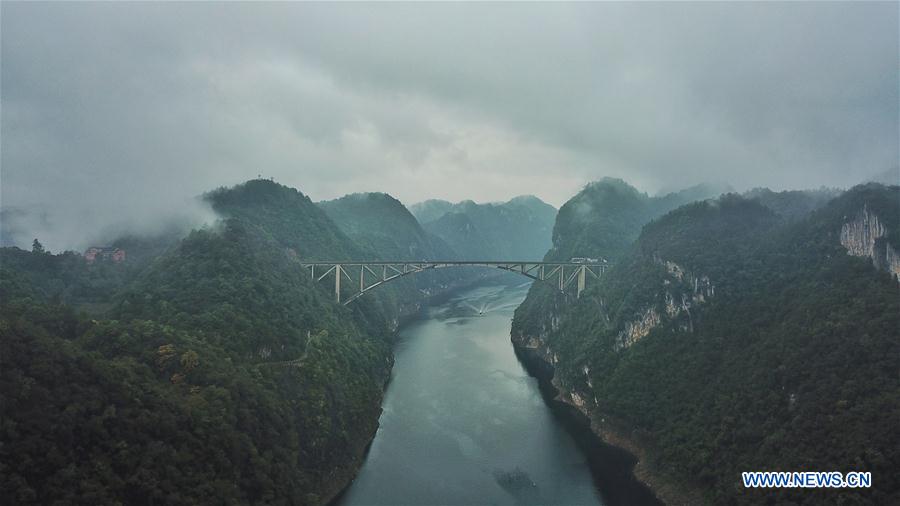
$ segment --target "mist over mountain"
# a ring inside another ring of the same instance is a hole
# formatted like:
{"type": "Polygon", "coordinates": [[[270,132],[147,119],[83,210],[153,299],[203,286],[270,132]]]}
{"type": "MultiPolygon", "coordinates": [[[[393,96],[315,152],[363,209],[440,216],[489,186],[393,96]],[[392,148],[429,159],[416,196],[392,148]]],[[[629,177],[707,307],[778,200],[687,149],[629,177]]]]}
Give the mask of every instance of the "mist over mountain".
{"type": "Polygon", "coordinates": [[[900,184],[900,166],[895,166],[895,167],[887,169],[868,179],[867,182],[873,182],[888,185],[896,185],[900,184]]]}
{"type": "Polygon", "coordinates": [[[823,206],[843,192],[837,189],[799,190],[775,192],[766,188],[756,188],[741,194],[746,198],[757,201],[788,221],[795,221],[805,217],[815,210],[823,206]]]}
{"type": "Polygon", "coordinates": [[[436,220],[449,213],[454,208],[455,204],[445,200],[435,199],[430,199],[425,201],[413,204],[408,208],[420,223],[425,224],[436,220]]]}
{"type": "Polygon", "coordinates": [[[637,237],[643,225],[668,211],[688,202],[715,197],[730,188],[713,185],[699,185],[683,190],[652,198],[620,179],[605,178],[585,185],[584,189],[562,206],[553,229],[553,246],[544,259],[551,260],[567,260],[573,257],[603,258],[609,261],[614,261],[621,257],[629,246],[637,237]]]}
{"type": "MultiPolygon", "coordinates": [[[[422,294],[386,291],[369,295],[348,308],[335,303],[328,288],[317,286],[299,258],[369,258],[371,244],[354,242],[324,211],[299,191],[265,180],[254,180],[207,193],[205,198],[223,219],[214,226],[199,228],[145,260],[136,254],[120,263],[102,259],[88,264],[82,255],[0,248],[0,347],[0,384],[4,393],[1,499],[6,504],[86,501],[97,503],[162,501],[172,505],[215,501],[253,503],[276,497],[306,505],[326,502],[350,480],[376,427],[383,386],[391,367],[390,341],[404,302],[420,302],[422,294]],[[92,309],[92,317],[74,312],[73,307],[92,309]],[[71,445],[72,434],[79,434],[77,448],[71,445]]],[[[398,246],[409,251],[422,245],[402,242],[409,236],[394,236],[398,246]]],[[[132,252],[143,243],[127,238],[118,243],[132,252]]],[[[407,223],[424,238],[414,220],[407,223]]]]}
{"type": "Polygon", "coordinates": [[[198,196],[184,199],[174,199],[148,212],[140,204],[129,200],[99,199],[96,204],[74,214],[55,203],[44,203],[25,206],[0,206],[0,247],[16,246],[27,249],[35,238],[39,238],[48,250],[59,252],[68,250],[81,251],[91,246],[105,246],[122,236],[146,237],[184,236],[192,229],[213,223],[219,218],[207,202],[198,196]]]}

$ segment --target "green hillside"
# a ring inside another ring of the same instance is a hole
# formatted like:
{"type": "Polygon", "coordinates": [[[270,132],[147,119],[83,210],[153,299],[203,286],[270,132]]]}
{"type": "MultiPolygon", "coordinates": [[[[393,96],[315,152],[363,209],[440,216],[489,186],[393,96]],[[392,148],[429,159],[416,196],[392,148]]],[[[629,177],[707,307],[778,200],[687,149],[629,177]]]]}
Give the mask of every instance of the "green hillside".
{"type": "Polygon", "coordinates": [[[43,287],[66,293],[66,267],[41,266],[70,262],[75,258],[7,249],[0,251],[0,307],[2,407],[0,503],[9,504],[81,503],[86,504],[160,504],[235,503],[320,504],[349,481],[377,424],[382,388],[391,367],[389,315],[373,302],[361,300],[351,308],[334,304],[327,290],[317,289],[297,259],[359,255],[365,248],[352,242],[322,211],[296,190],[258,180],[207,195],[224,219],[215,227],[195,231],[136,275],[104,287],[117,302],[102,319],[82,317],[43,287]]]}
{"type": "Polygon", "coordinates": [[[622,256],[639,234],[642,226],[651,220],[685,203],[715,197],[721,193],[721,188],[702,185],[652,198],[619,179],[605,178],[588,185],[580,192],[561,207],[553,231],[553,247],[545,259],[552,260],[567,260],[573,257],[600,257],[613,261],[622,256]]]}
{"type": "MultiPolygon", "coordinates": [[[[599,429],[623,431],[647,449],[646,463],[661,483],[681,483],[674,488],[701,490],[708,504],[892,504],[900,501],[900,484],[895,471],[900,465],[900,440],[895,426],[900,417],[900,343],[900,301],[897,278],[875,266],[871,258],[849,255],[841,231],[863,211],[879,217],[887,234],[875,244],[897,244],[900,189],[872,185],[853,189],[803,218],[781,216],[756,201],[729,194],[717,200],[686,205],[646,225],[633,246],[627,246],[617,263],[577,301],[566,302],[554,295],[531,297],[517,310],[512,331],[517,348],[527,356],[553,364],[556,382],[568,399],[592,417],[599,429]],[[741,487],[740,472],[755,470],[806,471],[872,471],[875,484],[873,490],[798,490],[747,491],[741,487]]],[[[582,253],[600,255],[599,248],[582,253]]]]}

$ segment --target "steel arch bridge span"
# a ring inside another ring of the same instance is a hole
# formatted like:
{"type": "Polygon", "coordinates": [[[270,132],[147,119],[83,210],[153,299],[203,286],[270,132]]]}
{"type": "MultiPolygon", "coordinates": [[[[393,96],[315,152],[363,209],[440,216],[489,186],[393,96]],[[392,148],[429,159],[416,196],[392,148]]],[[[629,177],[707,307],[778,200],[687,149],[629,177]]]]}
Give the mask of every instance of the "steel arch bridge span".
{"type": "Polygon", "coordinates": [[[462,266],[495,268],[523,275],[537,281],[552,283],[562,294],[574,284],[576,292],[579,297],[586,285],[588,278],[599,279],[607,267],[607,263],[581,261],[559,262],[482,261],[419,261],[415,262],[395,261],[374,261],[370,262],[350,261],[317,261],[313,262],[302,262],[303,267],[309,270],[312,280],[321,281],[329,276],[334,276],[334,292],[336,302],[346,305],[379,286],[402,277],[436,269],[462,266]],[[344,301],[341,300],[341,288],[343,283],[349,283],[356,291],[344,301]]]}

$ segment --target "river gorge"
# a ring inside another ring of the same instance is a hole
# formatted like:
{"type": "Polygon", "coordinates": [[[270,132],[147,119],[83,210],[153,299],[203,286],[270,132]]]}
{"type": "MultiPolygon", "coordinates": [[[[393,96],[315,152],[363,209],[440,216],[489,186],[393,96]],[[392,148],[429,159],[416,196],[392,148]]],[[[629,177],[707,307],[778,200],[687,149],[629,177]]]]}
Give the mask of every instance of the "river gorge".
{"type": "Polygon", "coordinates": [[[343,505],[510,504],[577,504],[581,505],[656,504],[652,494],[631,476],[632,458],[623,451],[602,444],[565,407],[552,401],[553,393],[529,374],[517,358],[509,338],[512,313],[525,297],[529,284],[513,279],[466,290],[425,310],[423,316],[400,330],[392,376],[385,395],[379,428],[357,477],[335,504],[343,505]]]}

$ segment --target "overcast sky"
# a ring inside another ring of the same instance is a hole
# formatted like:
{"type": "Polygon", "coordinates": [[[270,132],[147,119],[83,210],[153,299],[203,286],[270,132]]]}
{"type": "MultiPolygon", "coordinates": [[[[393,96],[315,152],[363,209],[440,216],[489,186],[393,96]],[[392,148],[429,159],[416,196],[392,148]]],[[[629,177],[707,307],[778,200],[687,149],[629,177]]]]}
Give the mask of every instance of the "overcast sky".
{"type": "Polygon", "coordinates": [[[41,214],[24,235],[43,233],[51,248],[82,247],[91,232],[119,223],[145,228],[201,192],[261,175],[297,188],[319,201],[358,191],[384,191],[409,204],[428,198],[493,201],[530,193],[559,206],[589,181],[608,175],[622,178],[651,193],[707,181],[728,183],[739,189],[763,185],[778,188],[848,186],[898,164],[898,3],[813,3],[386,4],[53,3],[2,3],[2,206],[41,214]]]}

